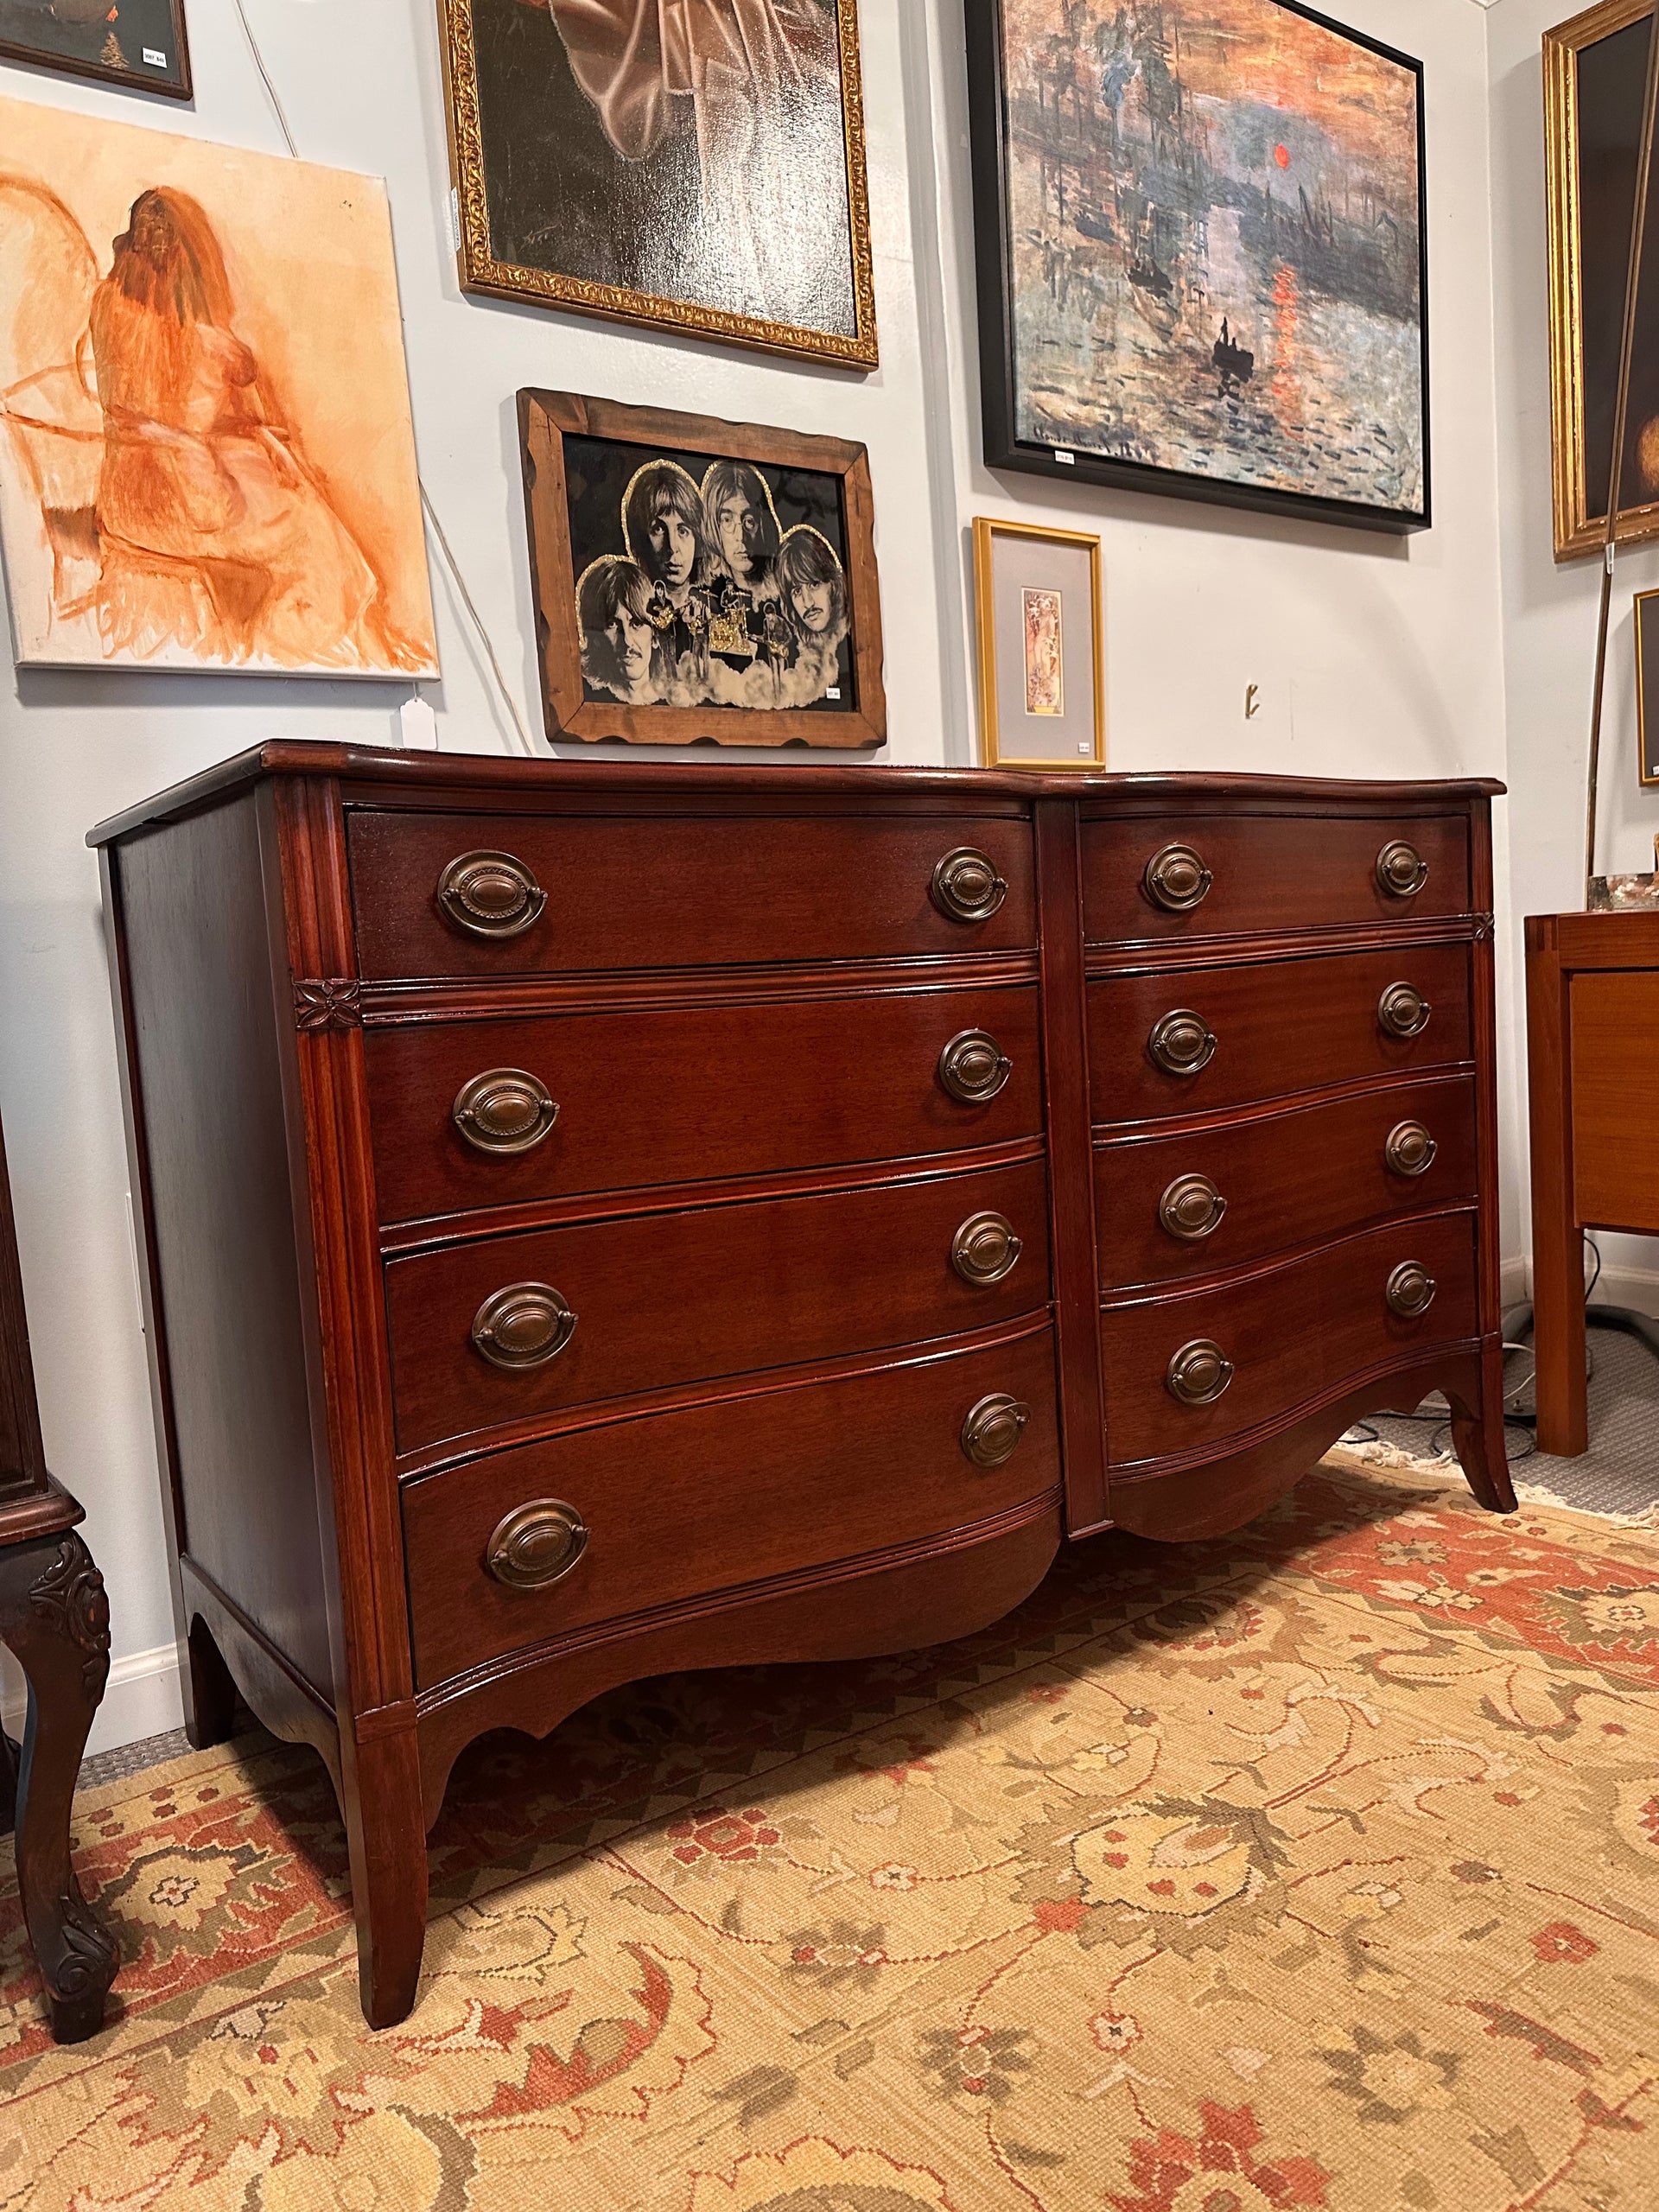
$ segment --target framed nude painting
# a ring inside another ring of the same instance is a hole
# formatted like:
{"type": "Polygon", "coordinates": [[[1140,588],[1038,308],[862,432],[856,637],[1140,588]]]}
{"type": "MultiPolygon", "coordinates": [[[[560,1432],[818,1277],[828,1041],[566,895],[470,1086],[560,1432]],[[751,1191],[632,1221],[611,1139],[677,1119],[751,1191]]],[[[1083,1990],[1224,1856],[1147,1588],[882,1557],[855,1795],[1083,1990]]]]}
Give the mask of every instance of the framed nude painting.
{"type": "Polygon", "coordinates": [[[985,456],[989,466],[1405,533],[1431,521],[1422,69],[1415,60],[1288,0],[1171,0],[1127,7],[1110,0],[965,0],[985,456]]]}
{"type": "Polygon", "coordinates": [[[976,517],[973,530],[982,758],[986,767],[1089,770],[1104,762],[1104,687],[1101,646],[1100,540],[1096,536],[976,517]]]}
{"type": "Polygon", "coordinates": [[[0,58],[33,64],[68,74],[187,101],[193,94],[183,0],[0,0],[0,58]]]}
{"type": "Polygon", "coordinates": [[[439,0],[452,158],[458,264],[463,289],[624,319],[867,369],[878,362],[855,0],[703,0],[669,8],[659,0],[439,0]]]}
{"type": "MultiPolygon", "coordinates": [[[[1599,553],[1604,545],[1649,38],[1652,17],[1651,0],[1605,0],[1543,35],[1547,175],[1554,552],[1558,562],[1599,553]]],[[[1659,534],[1659,164],[1649,188],[1621,479],[1618,538],[1630,543],[1659,534]]]]}
{"type": "Polygon", "coordinates": [[[858,748],[886,741],[880,627],[868,458],[861,445],[551,391],[518,393],[534,595],[541,638],[543,709],[549,738],[858,748]]]}

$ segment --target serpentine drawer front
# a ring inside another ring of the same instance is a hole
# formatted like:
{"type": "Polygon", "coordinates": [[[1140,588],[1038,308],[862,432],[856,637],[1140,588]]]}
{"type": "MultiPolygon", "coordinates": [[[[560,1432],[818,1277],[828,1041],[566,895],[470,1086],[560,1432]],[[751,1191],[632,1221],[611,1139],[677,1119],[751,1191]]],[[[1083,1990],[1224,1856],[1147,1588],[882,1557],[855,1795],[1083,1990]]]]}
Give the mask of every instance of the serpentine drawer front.
{"type": "Polygon", "coordinates": [[[627,1679],[683,1668],[861,1656],[969,1634],[1020,1603],[1059,1546],[1115,1524],[1160,1538],[1235,1529],[1296,1481],[1357,1416],[1440,1389],[1476,1496],[1506,1509],[1496,1218],[1490,785],[1414,785],[611,760],[550,762],[279,745],[230,761],[94,833],[103,851],[164,1492],[196,1742],[229,1730],[237,1687],[269,1727],[319,1747],[342,1795],[366,2017],[392,2025],[416,1999],[425,1923],[425,1836],[462,1746],[501,1726],[543,1736],[578,1704],[627,1679]]]}

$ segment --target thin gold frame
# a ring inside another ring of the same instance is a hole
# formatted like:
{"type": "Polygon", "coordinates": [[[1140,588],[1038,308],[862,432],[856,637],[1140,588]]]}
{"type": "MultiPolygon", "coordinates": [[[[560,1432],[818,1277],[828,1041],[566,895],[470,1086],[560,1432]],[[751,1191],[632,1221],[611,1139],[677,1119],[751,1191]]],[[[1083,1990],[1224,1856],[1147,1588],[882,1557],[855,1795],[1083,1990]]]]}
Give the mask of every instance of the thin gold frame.
{"type": "MultiPolygon", "coordinates": [[[[1585,457],[1585,404],[1579,161],[1578,56],[1583,50],[1652,15],[1654,0],[1599,0],[1600,3],[1543,35],[1542,46],[1545,120],[1554,558],[1560,563],[1603,551],[1606,518],[1592,515],[1585,457]]],[[[1637,543],[1659,536],[1659,500],[1637,505],[1622,505],[1616,534],[1618,543],[1637,543]]],[[[1597,502],[1605,505],[1605,486],[1596,491],[1597,502]]]]}
{"type": "Polygon", "coordinates": [[[1643,787],[1659,788],[1659,731],[1650,754],[1649,739],[1642,638],[1643,607],[1659,601],[1659,589],[1636,594],[1633,603],[1633,625],[1637,684],[1638,777],[1643,787]]]}
{"type": "Polygon", "coordinates": [[[1102,631],[1101,540],[1096,535],[978,516],[972,520],[981,755],[983,766],[1050,772],[1068,771],[1083,774],[1104,765],[1106,756],[1103,645],[1102,631]],[[1094,748],[1090,759],[1005,759],[1001,753],[997,687],[997,665],[993,604],[995,542],[1001,537],[1042,541],[1088,550],[1090,563],[1090,632],[1094,703],[1094,748]]]}
{"type": "Polygon", "coordinates": [[[879,363],[856,0],[836,0],[855,329],[850,337],[680,302],[499,261],[492,250],[485,185],[481,118],[470,0],[438,0],[447,120],[458,232],[457,270],[464,291],[575,310],[646,327],[679,330],[769,351],[869,370],[879,363]]]}

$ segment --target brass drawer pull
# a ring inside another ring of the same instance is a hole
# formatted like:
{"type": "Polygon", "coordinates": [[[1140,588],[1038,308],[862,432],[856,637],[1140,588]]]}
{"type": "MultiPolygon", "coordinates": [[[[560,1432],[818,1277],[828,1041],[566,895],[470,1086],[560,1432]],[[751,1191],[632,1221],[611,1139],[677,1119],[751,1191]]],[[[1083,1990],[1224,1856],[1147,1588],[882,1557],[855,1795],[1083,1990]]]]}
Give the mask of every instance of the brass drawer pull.
{"type": "Polygon", "coordinates": [[[1182,1242],[1199,1242],[1210,1236],[1219,1227],[1227,1210],[1227,1203],[1211,1180],[1202,1174],[1192,1173],[1177,1178],[1166,1190],[1160,1203],[1159,1219],[1166,1233],[1182,1242]]]}
{"type": "Polygon", "coordinates": [[[1385,1290],[1386,1302],[1392,1312],[1401,1319],[1414,1319],[1426,1313],[1433,1301],[1439,1287],[1435,1280],[1419,1262],[1407,1262],[1396,1267],[1389,1275],[1385,1290]]]}
{"type": "Polygon", "coordinates": [[[988,1102],[1002,1090],[1011,1075],[1013,1063],[1002,1054],[995,1038],[981,1029],[961,1032],[944,1046],[940,1056],[938,1071],[940,1082],[948,1094],[960,1103],[973,1104],[988,1102]]]}
{"type": "Polygon", "coordinates": [[[1181,1403],[1192,1408],[1212,1405],[1224,1395],[1234,1378],[1236,1368],[1212,1340],[1200,1339],[1187,1343],[1171,1357],[1165,1378],[1166,1389],[1181,1403]]]}
{"type": "Polygon", "coordinates": [[[1424,1124],[1414,1118],[1399,1122],[1389,1134],[1385,1147],[1385,1161],[1390,1172],[1406,1178],[1417,1178],[1427,1173],[1437,1157],[1438,1145],[1424,1124]]]}
{"type": "Polygon", "coordinates": [[[961,1433],[961,1448],[972,1465],[987,1471],[1001,1467],[1013,1457],[1031,1416],[1031,1407],[1001,1393],[982,1397],[966,1415],[961,1433]]]}
{"type": "Polygon", "coordinates": [[[1382,846],[1376,863],[1376,881],[1384,894],[1401,900],[1414,897],[1424,888],[1431,871],[1414,846],[1403,840],[1393,840],[1382,846]]]}
{"type": "Polygon", "coordinates": [[[1378,1002],[1377,1019],[1384,1033],[1401,1039],[1414,1039],[1427,1029],[1432,1014],[1432,1006],[1414,986],[1402,981],[1388,986],[1378,1002]]]}
{"type": "Polygon", "coordinates": [[[479,1353],[494,1366],[512,1372],[532,1370],[548,1363],[567,1347],[578,1319],[556,1290],[538,1283],[518,1283],[497,1291],[483,1302],[474,1320],[471,1338],[479,1353]]]}
{"type": "Polygon", "coordinates": [[[1165,1014],[1154,1025],[1148,1038],[1147,1051],[1154,1064],[1166,1073],[1179,1077],[1192,1077],[1209,1064],[1217,1049],[1218,1040],[1200,1015],[1188,1009],[1179,1009],[1165,1014]]]}
{"type": "Polygon", "coordinates": [[[439,878],[436,894],[440,908],[452,924],[470,934],[489,939],[511,938],[528,930],[542,914],[547,897],[529,867],[513,855],[495,851],[474,851],[451,861],[439,878]]]}
{"type": "Polygon", "coordinates": [[[578,1510],[562,1500],[536,1500],[513,1509],[497,1524],[486,1546],[485,1562],[489,1574],[508,1589],[528,1591],[544,1588],[574,1569],[587,1547],[589,1532],[578,1510]]]}
{"type": "Polygon", "coordinates": [[[934,904],[949,919],[963,924],[982,923],[995,915],[1005,900],[1008,887],[988,855],[973,848],[963,847],[953,849],[941,859],[933,871],[931,890],[934,904]]]}
{"type": "Polygon", "coordinates": [[[1158,906],[1172,912],[1189,912],[1200,906],[1214,883],[1212,874],[1205,865],[1201,855],[1192,847],[1176,842],[1163,848],[1147,862],[1142,881],[1148,897],[1158,906]]]}
{"type": "Polygon", "coordinates": [[[495,1155],[521,1154],[536,1147],[553,1128],[560,1109],[546,1088],[536,1077],[522,1070],[506,1068],[488,1070],[468,1080],[456,1096],[451,1116],[462,1137],[479,1151],[495,1155]]]}
{"type": "Polygon", "coordinates": [[[1012,1272],[1022,1253],[1022,1242],[1014,1232],[1010,1223],[998,1212],[987,1211],[974,1215],[963,1221],[953,1236],[950,1249],[951,1266],[962,1280],[974,1287],[989,1287],[1003,1281],[1012,1272]]]}

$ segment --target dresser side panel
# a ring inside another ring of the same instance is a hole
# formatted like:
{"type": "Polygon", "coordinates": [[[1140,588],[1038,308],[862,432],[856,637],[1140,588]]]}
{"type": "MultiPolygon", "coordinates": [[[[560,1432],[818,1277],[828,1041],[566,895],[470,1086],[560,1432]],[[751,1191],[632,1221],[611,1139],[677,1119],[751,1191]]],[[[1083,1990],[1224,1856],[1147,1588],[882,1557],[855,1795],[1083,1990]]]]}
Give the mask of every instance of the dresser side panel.
{"type": "Polygon", "coordinates": [[[182,1553],[326,1695],[332,1679],[326,1586],[306,1365],[303,1306],[256,799],[251,795],[135,837],[118,849],[137,1089],[143,1100],[149,1209],[169,1373],[182,1553]]]}

